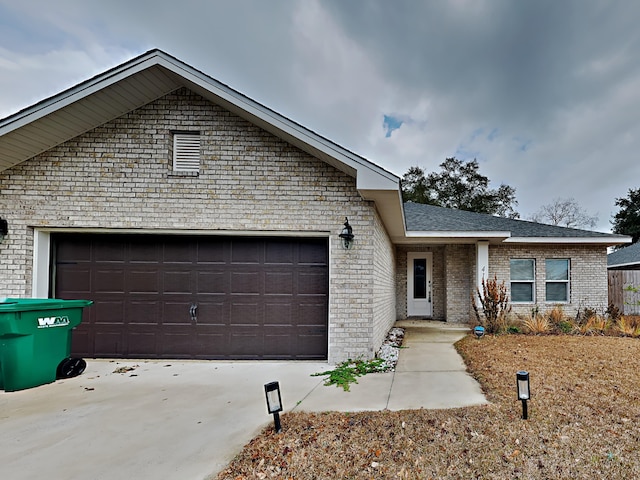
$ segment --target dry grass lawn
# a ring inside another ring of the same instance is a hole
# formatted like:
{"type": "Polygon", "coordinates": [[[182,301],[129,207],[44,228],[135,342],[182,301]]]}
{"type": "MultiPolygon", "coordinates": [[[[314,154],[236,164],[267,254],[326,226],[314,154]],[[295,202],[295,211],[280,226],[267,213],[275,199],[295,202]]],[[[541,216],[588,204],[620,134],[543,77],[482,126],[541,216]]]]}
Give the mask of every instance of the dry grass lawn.
{"type": "Polygon", "coordinates": [[[449,410],[422,410],[345,413],[292,413],[283,415],[283,432],[275,435],[270,426],[252,441],[220,475],[218,479],[366,479],[375,478],[402,479],[640,479],[640,339],[602,337],[501,335],[478,340],[468,337],[456,344],[471,372],[481,383],[491,405],[449,410]],[[529,421],[521,420],[522,409],[515,392],[515,372],[522,369],[530,371],[532,399],[529,403],[529,421]]]}

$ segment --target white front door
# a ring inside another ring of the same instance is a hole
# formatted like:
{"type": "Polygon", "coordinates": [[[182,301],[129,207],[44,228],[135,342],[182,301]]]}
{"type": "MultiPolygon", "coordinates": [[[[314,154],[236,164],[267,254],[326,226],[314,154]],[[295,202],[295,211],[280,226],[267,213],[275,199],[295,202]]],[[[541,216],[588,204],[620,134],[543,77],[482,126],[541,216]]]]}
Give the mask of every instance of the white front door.
{"type": "Polygon", "coordinates": [[[415,253],[411,252],[407,254],[407,316],[414,316],[431,317],[433,314],[432,289],[432,252],[427,252],[415,253]]]}

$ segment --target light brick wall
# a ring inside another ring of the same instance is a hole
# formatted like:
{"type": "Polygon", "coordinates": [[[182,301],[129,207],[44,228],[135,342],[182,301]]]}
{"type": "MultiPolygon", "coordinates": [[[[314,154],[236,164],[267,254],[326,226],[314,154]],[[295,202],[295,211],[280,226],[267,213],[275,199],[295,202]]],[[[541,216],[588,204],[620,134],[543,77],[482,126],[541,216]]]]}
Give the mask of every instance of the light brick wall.
{"type": "Polygon", "coordinates": [[[403,319],[407,318],[407,254],[411,252],[431,252],[433,261],[432,266],[432,286],[433,314],[432,318],[435,320],[445,320],[445,281],[444,246],[397,246],[396,251],[397,264],[396,271],[396,315],[397,319],[403,319]]]}
{"type": "Polygon", "coordinates": [[[444,252],[445,262],[446,295],[445,298],[446,306],[445,313],[447,322],[456,323],[468,323],[471,319],[472,312],[471,299],[470,295],[475,284],[475,245],[447,245],[444,252]]]}
{"type": "Polygon", "coordinates": [[[536,294],[536,302],[525,304],[512,304],[514,313],[522,315],[530,315],[532,308],[537,307],[541,313],[551,309],[559,303],[545,301],[545,284],[546,280],[545,265],[545,258],[570,259],[570,302],[561,304],[565,313],[575,315],[578,309],[591,308],[603,313],[608,304],[608,282],[606,266],[607,262],[606,247],[600,246],[564,246],[560,245],[535,247],[519,246],[497,246],[491,245],[489,249],[490,265],[490,278],[496,275],[499,281],[504,281],[509,289],[510,285],[510,258],[535,258],[536,272],[535,290],[536,294]]]}
{"type": "MultiPolygon", "coordinates": [[[[349,357],[370,356],[373,351],[373,330],[385,324],[388,306],[373,306],[374,276],[371,266],[378,264],[378,275],[388,268],[388,259],[374,257],[376,242],[381,243],[373,204],[362,200],[356,189],[355,179],[183,88],[73,139],[0,174],[0,210],[9,222],[10,233],[5,243],[0,246],[0,296],[30,296],[34,227],[248,231],[275,231],[287,236],[291,232],[311,232],[330,237],[330,279],[329,362],[337,362],[349,357]],[[172,172],[172,131],[200,131],[203,157],[199,176],[177,175],[172,172]],[[345,215],[349,217],[356,238],[353,250],[343,250],[339,237],[345,215]]],[[[377,280],[381,289],[388,293],[388,286],[377,280]]]]}
{"type": "Polygon", "coordinates": [[[396,265],[395,250],[378,214],[376,212],[375,219],[374,248],[373,281],[373,308],[374,320],[372,336],[373,340],[373,352],[377,351],[380,347],[385,338],[386,334],[393,325],[396,319],[396,295],[394,277],[395,279],[396,265]]]}

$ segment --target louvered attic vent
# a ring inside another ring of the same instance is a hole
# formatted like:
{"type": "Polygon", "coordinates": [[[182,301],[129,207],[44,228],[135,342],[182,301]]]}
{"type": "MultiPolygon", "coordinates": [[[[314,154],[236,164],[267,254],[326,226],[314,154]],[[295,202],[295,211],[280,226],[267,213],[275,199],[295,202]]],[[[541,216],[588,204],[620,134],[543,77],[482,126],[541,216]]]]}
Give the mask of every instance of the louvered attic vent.
{"type": "Polygon", "coordinates": [[[200,133],[174,133],[173,156],[173,170],[177,172],[199,172],[200,168],[200,133]]]}

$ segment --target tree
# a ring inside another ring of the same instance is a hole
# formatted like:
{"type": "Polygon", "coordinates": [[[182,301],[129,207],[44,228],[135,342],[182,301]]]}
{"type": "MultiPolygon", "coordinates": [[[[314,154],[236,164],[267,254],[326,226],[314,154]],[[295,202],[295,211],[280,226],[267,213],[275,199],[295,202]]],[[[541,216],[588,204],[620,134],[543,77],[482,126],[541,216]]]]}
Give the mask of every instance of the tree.
{"type": "Polygon", "coordinates": [[[438,173],[434,172],[425,176],[424,170],[419,167],[411,167],[403,177],[402,182],[403,200],[408,201],[495,215],[511,218],[519,218],[519,214],[514,209],[518,202],[515,198],[515,189],[503,183],[498,189],[489,189],[489,179],[479,173],[479,166],[476,159],[466,162],[453,158],[447,158],[440,166],[442,170],[438,173]]]}
{"type": "Polygon", "coordinates": [[[531,221],[572,228],[594,228],[598,220],[598,216],[588,214],[586,210],[581,208],[574,198],[555,198],[552,202],[543,206],[528,219],[531,221]]]}
{"type": "Polygon", "coordinates": [[[613,228],[613,232],[619,234],[628,235],[632,237],[632,242],[635,243],[639,241],[640,237],[640,188],[636,189],[629,189],[627,197],[616,199],[615,203],[620,209],[614,216],[612,222],[613,228]]]}

